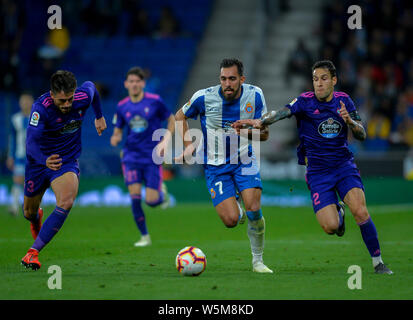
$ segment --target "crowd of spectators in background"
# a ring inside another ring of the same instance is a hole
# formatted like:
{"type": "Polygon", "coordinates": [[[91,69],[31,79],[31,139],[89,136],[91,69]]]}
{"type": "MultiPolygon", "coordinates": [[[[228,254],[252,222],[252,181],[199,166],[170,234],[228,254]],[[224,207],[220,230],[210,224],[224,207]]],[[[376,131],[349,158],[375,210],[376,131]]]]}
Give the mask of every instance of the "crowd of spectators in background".
{"type": "Polygon", "coordinates": [[[296,49],[291,55],[287,68],[288,72],[304,77],[309,80],[305,90],[312,90],[311,83],[308,73],[314,60],[329,59],[335,63],[338,73],[338,81],[337,90],[344,91],[352,97],[366,126],[367,140],[361,144],[353,140],[352,147],[370,151],[404,150],[413,147],[413,42],[408,40],[413,31],[413,2],[404,0],[395,1],[391,0],[372,1],[368,0],[357,1],[362,10],[362,29],[349,29],[347,23],[350,16],[347,12],[348,7],[354,3],[346,1],[335,1],[325,7],[322,16],[322,22],[319,32],[321,39],[320,51],[313,57],[303,42],[299,42],[296,49]]]}
{"type": "MultiPolygon", "coordinates": [[[[38,6],[44,6],[44,19],[47,20],[46,12],[49,5],[58,5],[62,8],[63,22],[62,29],[46,30],[42,42],[37,45],[35,59],[30,58],[32,64],[39,64],[38,73],[44,74],[43,78],[47,81],[52,72],[61,61],[70,44],[70,38],[77,35],[86,36],[108,36],[123,35],[132,37],[137,36],[145,36],[159,38],[177,37],[184,33],[172,9],[165,6],[158,11],[159,18],[155,21],[149,19],[148,12],[143,8],[139,0],[121,0],[117,1],[107,0],[79,0],[65,1],[61,0],[49,1],[38,2],[38,6]]],[[[0,13],[1,17],[0,24],[0,91],[17,93],[21,90],[19,80],[19,50],[22,50],[22,36],[26,26],[27,3],[23,0],[0,0],[0,13]]],[[[36,32],[41,32],[43,28],[39,28],[36,32]]]]}
{"type": "MultiPolygon", "coordinates": [[[[353,3],[336,1],[328,5],[324,9],[320,31],[321,45],[317,58],[333,60],[338,70],[339,82],[338,89],[347,93],[352,97],[366,125],[368,138],[362,145],[363,150],[385,151],[391,149],[413,147],[413,42],[408,39],[413,31],[413,2],[406,0],[384,0],[378,1],[362,0],[357,2],[362,9],[362,30],[350,30],[347,25],[348,14],[346,9],[353,3]]],[[[45,35],[44,42],[37,52],[39,63],[46,75],[56,67],[53,63],[62,56],[69,45],[71,35],[115,35],[165,37],[174,37],[182,34],[181,26],[170,7],[164,7],[159,13],[159,18],[156,23],[149,19],[148,12],[141,6],[140,1],[130,0],[73,0],[62,3],[63,16],[72,18],[65,19],[63,30],[51,30],[45,35]]],[[[0,13],[2,18],[0,22],[0,91],[19,91],[18,71],[19,63],[19,51],[25,26],[25,1],[0,0],[0,13]]],[[[308,79],[308,71],[315,57],[306,48],[304,42],[299,42],[286,68],[291,72],[302,75],[308,79]]],[[[60,4],[56,1],[49,4],[60,4]]]]}

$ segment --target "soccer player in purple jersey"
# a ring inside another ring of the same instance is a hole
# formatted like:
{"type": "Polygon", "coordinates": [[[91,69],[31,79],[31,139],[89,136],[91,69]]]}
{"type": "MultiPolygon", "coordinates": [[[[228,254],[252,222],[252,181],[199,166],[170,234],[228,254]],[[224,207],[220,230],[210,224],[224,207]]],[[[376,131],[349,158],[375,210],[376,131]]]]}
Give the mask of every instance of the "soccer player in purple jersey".
{"type": "Polygon", "coordinates": [[[81,153],[81,126],[87,109],[92,105],[95,115],[95,126],[99,137],[106,128],[106,123],[102,113],[99,95],[94,84],[89,81],[84,82],[79,88],[74,74],[68,71],[60,70],[51,76],[51,90],[38,98],[33,104],[29,124],[27,129],[26,146],[26,160],[23,210],[25,218],[31,222],[32,237],[36,240],[21,261],[24,266],[36,270],[41,267],[38,257],[39,252],[47,245],[63,225],[72,207],[78,191],[79,179],[79,168],[78,159],[81,153]],[[50,185],[56,196],[56,207],[42,225],[43,210],[39,208],[43,195],[50,185]]]}
{"type": "Polygon", "coordinates": [[[314,92],[305,92],[281,109],[270,112],[255,120],[251,119],[239,121],[233,125],[238,130],[246,126],[251,126],[255,128],[262,128],[278,121],[295,115],[301,143],[297,149],[299,164],[307,166],[306,180],[311,193],[314,211],[321,227],[328,234],[336,234],[342,237],[345,231],[344,210],[344,205],[338,201],[336,192],[349,208],[356,222],[359,226],[363,240],[372,258],[373,265],[376,273],[389,274],[393,273],[383,262],[376,228],[367,209],[363,184],[352,153],[348,148],[347,136],[349,129],[355,138],[362,141],[366,138],[366,133],[353,102],[347,94],[333,91],[337,81],[336,69],[332,61],[324,60],[315,63],[312,69],[314,92]]]}
{"type": "Polygon", "coordinates": [[[142,183],[145,183],[145,203],[152,207],[160,205],[164,208],[168,205],[169,198],[166,187],[162,180],[162,165],[154,163],[153,150],[157,152],[155,156],[162,157],[169,143],[175,127],[175,119],[172,113],[166,106],[159,95],[145,92],[145,73],[140,67],[133,67],[127,73],[124,85],[129,95],[118,103],[113,123],[115,127],[110,142],[112,146],[117,146],[122,139],[123,127],[127,126],[127,139],[123,148],[121,157],[123,174],[131,199],[132,212],[136,224],[141,234],[141,239],[134,244],[135,247],[143,247],[151,244],[151,239],[147,229],[145,215],[141,203],[141,193],[142,183]],[[159,143],[152,138],[154,131],[161,128],[164,120],[168,120],[168,129],[163,139],[159,143]]]}

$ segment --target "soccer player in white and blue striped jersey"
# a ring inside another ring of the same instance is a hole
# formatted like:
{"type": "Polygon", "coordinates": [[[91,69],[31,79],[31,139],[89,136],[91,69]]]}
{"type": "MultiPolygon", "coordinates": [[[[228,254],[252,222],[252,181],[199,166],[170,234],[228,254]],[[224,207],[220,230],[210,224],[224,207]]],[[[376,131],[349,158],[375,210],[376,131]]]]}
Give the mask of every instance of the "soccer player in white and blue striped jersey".
{"type": "Polygon", "coordinates": [[[31,108],[34,100],[32,94],[24,92],[20,95],[19,100],[20,111],[12,115],[11,120],[11,128],[9,136],[9,144],[7,160],[7,166],[13,173],[13,184],[11,189],[12,201],[9,211],[16,216],[21,209],[23,190],[26,156],[26,130],[28,125],[31,108]]]}
{"type": "MultiPolygon", "coordinates": [[[[247,233],[251,243],[253,271],[261,273],[274,273],[263,262],[263,255],[265,232],[265,222],[261,208],[261,197],[262,185],[256,157],[247,136],[239,137],[230,125],[234,122],[241,119],[254,119],[259,118],[267,112],[265,100],[262,90],[255,86],[244,83],[243,66],[242,62],[237,59],[224,59],[220,66],[220,85],[197,91],[188,102],[175,115],[176,121],[181,121],[183,129],[176,129],[184,138],[189,129],[186,119],[190,118],[195,119],[200,116],[203,140],[198,149],[204,168],[207,185],[214,206],[225,227],[232,228],[245,221],[245,217],[248,217],[248,226],[247,233]],[[239,194],[245,206],[245,212],[240,203],[239,194]]],[[[191,155],[196,147],[193,142],[184,140],[185,150],[181,157],[176,158],[177,162],[191,155]]],[[[268,139],[268,130],[263,129],[259,137],[260,141],[268,139]]]]}

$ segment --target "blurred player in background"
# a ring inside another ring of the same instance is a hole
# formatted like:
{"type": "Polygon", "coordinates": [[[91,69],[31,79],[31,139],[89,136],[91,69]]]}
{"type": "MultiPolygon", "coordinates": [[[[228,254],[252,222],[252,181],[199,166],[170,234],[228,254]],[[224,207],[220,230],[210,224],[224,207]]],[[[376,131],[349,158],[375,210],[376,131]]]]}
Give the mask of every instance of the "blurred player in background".
{"type": "MultiPolygon", "coordinates": [[[[226,227],[231,228],[245,221],[245,216],[249,217],[247,232],[251,246],[253,271],[261,273],[273,273],[263,262],[263,256],[265,232],[265,222],[261,208],[261,193],[262,187],[260,175],[251,144],[247,143],[241,144],[231,125],[235,120],[250,118],[260,118],[262,114],[267,112],[264,96],[261,89],[252,85],[244,84],[243,63],[237,59],[224,59],[220,66],[220,85],[197,91],[191,98],[176,114],[176,121],[181,121],[183,125],[180,134],[184,138],[188,130],[187,118],[200,118],[204,142],[204,167],[207,186],[211,196],[213,204],[219,216],[226,227]],[[245,164],[239,159],[246,154],[251,155],[251,163],[245,164]],[[235,135],[236,147],[231,153],[232,146],[227,137],[235,135]],[[241,194],[246,213],[237,199],[237,192],[241,194]],[[221,149],[216,147],[219,139],[225,147],[221,149]],[[252,169],[248,174],[243,174],[247,168],[252,169]]],[[[184,139],[185,149],[182,157],[177,157],[175,161],[180,161],[194,153],[196,146],[191,142],[184,139]]],[[[268,131],[264,131],[259,138],[265,141],[268,137],[268,131]]]]}
{"type": "Polygon", "coordinates": [[[296,119],[301,143],[297,149],[298,163],[307,166],[306,180],[310,190],[314,211],[319,224],[327,234],[335,234],[341,237],[345,231],[344,207],[343,203],[339,203],[336,192],[349,208],[360,229],[363,240],[372,258],[373,265],[376,273],[387,274],[393,273],[382,261],[377,231],[367,209],[363,184],[352,153],[348,148],[348,131],[350,130],[356,139],[363,140],[367,137],[359,115],[351,98],[343,92],[333,91],[337,81],[336,68],[330,60],[315,62],[312,70],[314,92],[305,92],[281,109],[267,113],[257,120],[242,120],[235,123],[233,127],[238,130],[245,126],[252,126],[258,129],[294,115],[296,119]]]}
{"type": "Polygon", "coordinates": [[[34,270],[40,269],[41,265],[38,259],[38,254],[51,240],[63,225],[71,209],[77,195],[79,183],[79,166],[78,161],[81,151],[81,127],[87,109],[92,105],[95,116],[95,126],[99,137],[106,128],[106,123],[101,111],[100,98],[95,86],[92,82],[87,81],[77,88],[77,81],[72,72],[60,70],[51,76],[51,90],[38,98],[33,105],[27,132],[26,150],[27,160],[25,172],[24,203],[24,217],[31,222],[31,229],[32,235],[35,240],[32,246],[22,260],[23,265],[34,270]],[[56,196],[56,207],[42,225],[43,210],[39,208],[43,195],[50,185],[56,196]]]}
{"type": "Polygon", "coordinates": [[[16,217],[21,207],[21,198],[23,194],[24,175],[26,159],[26,130],[28,125],[31,108],[34,100],[32,95],[28,93],[22,93],[19,100],[20,111],[11,116],[11,132],[9,138],[9,144],[7,162],[6,162],[8,169],[13,172],[13,184],[11,189],[12,201],[9,211],[16,217]]]}
{"type": "Polygon", "coordinates": [[[175,127],[175,120],[173,115],[159,95],[145,92],[145,72],[139,67],[132,67],[127,73],[124,85],[128,92],[128,96],[119,102],[113,121],[115,127],[110,140],[111,145],[115,147],[122,141],[123,129],[127,125],[127,138],[122,151],[121,160],[124,179],[129,191],[133,216],[136,224],[141,234],[141,239],[134,244],[135,248],[151,245],[151,239],[146,226],[146,220],[141,201],[142,184],[145,183],[145,203],[153,208],[159,205],[164,208],[168,206],[169,196],[166,187],[162,179],[162,166],[153,162],[153,151],[156,147],[159,155],[163,156],[175,127]],[[154,141],[152,136],[155,130],[162,128],[162,123],[166,119],[168,123],[168,130],[161,142],[154,141]]]}

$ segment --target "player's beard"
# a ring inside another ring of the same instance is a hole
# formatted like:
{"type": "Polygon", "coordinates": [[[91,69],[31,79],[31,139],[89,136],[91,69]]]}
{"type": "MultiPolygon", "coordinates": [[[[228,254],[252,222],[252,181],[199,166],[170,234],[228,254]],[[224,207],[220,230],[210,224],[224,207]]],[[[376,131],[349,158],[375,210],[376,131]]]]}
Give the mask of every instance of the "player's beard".
{"type": "Polygon", "coordinates": [[[224,93],[224,96],[226,100],[230,101],[235,99],[235,98],[238,94],[240,90],[241,86],[240,85],[237,89],[227,88],[224,90],[223,89],[224,93]],[[230,89],[234,91],[229,91],[229,92],[225,90],[227,90],[230,89]]]}

